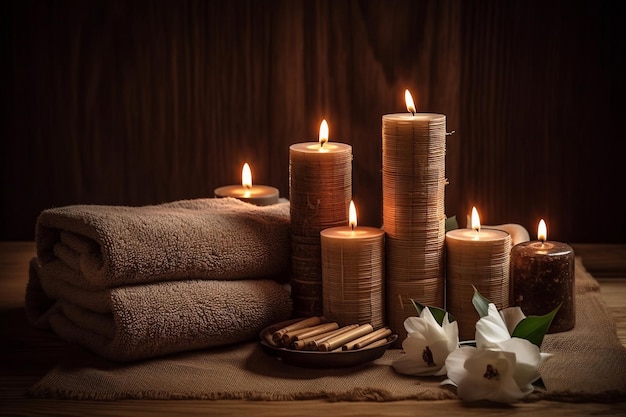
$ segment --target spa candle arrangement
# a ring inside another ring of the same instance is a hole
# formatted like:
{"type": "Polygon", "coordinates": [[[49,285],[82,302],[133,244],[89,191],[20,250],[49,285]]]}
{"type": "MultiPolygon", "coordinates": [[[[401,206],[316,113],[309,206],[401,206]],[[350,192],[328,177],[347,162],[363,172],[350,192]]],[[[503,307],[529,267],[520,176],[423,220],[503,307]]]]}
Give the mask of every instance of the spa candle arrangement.
{"type": "Polygon", "coordinates": [[[510,275],[513,289],[512,294],[512,304],[520,307],[526,315],[544,315],[561,305],[553,320],[548,333],[555,333],[570,330],[575,326],[575,255],[572,247],[564,243],[553,241],[547,241],[547,227],[545,221],[541,219],[538,226],[538,240],[518,244],[513,247],[511,253],[511,264],[510,275]]]}
{"type": "Polygon", "coordinates": [[[386,233],[386,299],[387,321],[392,330],[399,335],[398,341],[404,340],[406,333],[403,323],[405,319],[416,312],[411,299],[419,300],[422,304],[443,307],[445,278],[444,246],[445,232],[444,195],[445,190],[446,116],[441,114],[418,113],[410,92],[405,90],[406,113],[387,114],[382,116],[382,184],[383,226],[386,233]]]}
{"type": "Polygon", "coordinates": [[[385,323],[384,298],[384,233],[380,228],[357,226],[357,217],[355,205],[351,200],[349,211],[349,226],[344,226],[325,229],[321,233],[321,250],[323,293],[323,313],[326,318],[336,321],[342,325],[353,323],[361,324],[370,323],[376,329],[383,327],[385,323]]]}
{"type": "Polygon", "coordinates": [[[457,318],[459,329],[459,336],[461,340],[474,340],[475,324],[480,317],[471,302],[474,291],[472,285],[484,296],[501,309],[509,307],[510,289],[509,279],[511,244],[510,234],[502,230],[490,229],[481,229],[478,211],[473,207],[470,228],[452,230],[446,233],[447,267],[446,287],[447,295],[447,301],[446,310],[457,318]]]}
{"type": "Polygon", "coordinates": [[[292,272],[291,283],[294,306],[294,314],[302,316],[322,315],[323,307],[320,233],[323,229],[347,225],[349,220],[348,206],[352,198],[352,146],[343,143],[329,142],[329,129],[327,121],[323,119],[319,131],[319,141],[293,144],[289,149],[289,177],[292,253],[292,272]]]}
{"type": "Polygon", "coordinates": [[[277,188],[264,185],[252,185],[252,175],[250,167],[248,163],[245,163],[242,170],[242,185],[235,185],[223,186],[215,189],[214,192],[215,197],[223,198],[226,197],[232,197],[259,206],[265,206],[278,203],[279,199],[279,192],[277,188]]]}

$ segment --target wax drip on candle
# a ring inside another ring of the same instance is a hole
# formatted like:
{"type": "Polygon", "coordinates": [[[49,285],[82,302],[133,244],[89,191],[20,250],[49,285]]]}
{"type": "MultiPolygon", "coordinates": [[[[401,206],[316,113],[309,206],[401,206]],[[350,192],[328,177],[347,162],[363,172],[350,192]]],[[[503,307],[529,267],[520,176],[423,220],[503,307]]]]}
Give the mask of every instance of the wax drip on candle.
{"type": "Polygon", "coordinates": [[[321,151],[324,145],[328,140],[329,134],[329,129],[327,121],[324,118],[321,123],[319,131],[319,135],[320,151],[321,151]]]}
{"type": "Polygon", "coordinates": [[[411,116],[415,116],[416,110],[416,108],[414,102],[410,93],[408,89],[406,89],[405,92],[405,99],[407,110],[413,115],[411,116]]]}

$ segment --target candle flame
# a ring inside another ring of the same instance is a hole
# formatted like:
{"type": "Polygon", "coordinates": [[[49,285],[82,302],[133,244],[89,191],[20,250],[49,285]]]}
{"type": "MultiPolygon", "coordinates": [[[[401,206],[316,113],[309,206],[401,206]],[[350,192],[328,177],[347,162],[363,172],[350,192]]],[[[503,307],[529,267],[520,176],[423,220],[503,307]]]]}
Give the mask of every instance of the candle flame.
{"type": "Polygon", "coordinates": [[[474,206],[472,209],[471,222],[471,228],[479,232],[481,227],[480,220],[477,210],[474,206]]]}
{"type": "Polygon", "coordinates": [[[538,238],[542,243],[546,241],[547,239],[547,227],[545,221],[541,219],[538,226],[538,238]]]}
{"type": "Polygon", "coordinates": [[[415,114],[416,110],[416,108],[412,97],[408,89],[406,89],[405,92],[405,99],[407,110],[413,115],[415,114]]]}
{"type": "Polygon", "coordinates": [[[244,163],[244,165],[242,171],[242,186],[247,189],[250,189],[252,186],[252,177],[251,170],[248,164],[249,163],[244,163]]]}
{"type": "Polygon", "coordinates": [[[353,231],[356,228],[357,224],[357,215],[355,206],[353,201],[351,200],[349,208],[349,224],[353,231]]]}
{"type": "Polygon", "coordinates": [[[324,144],[328,141],[329,133],[329,129],[327,121],[323,119],[320,126],[319,133],[319,137],[320,149],[322,148],[324,144]]]}

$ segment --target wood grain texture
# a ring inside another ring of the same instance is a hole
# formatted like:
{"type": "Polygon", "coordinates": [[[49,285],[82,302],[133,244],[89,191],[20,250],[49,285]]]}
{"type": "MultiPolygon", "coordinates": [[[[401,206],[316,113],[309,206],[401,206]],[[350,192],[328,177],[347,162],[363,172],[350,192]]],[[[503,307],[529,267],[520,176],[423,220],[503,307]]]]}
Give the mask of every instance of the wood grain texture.
{"type": "Polygon", "coordinates": [[[353,145],[353,196],[363,225],[381,225],[381,115],[404,110],[403,89],[410,88],[420,111],[446,113],[448,132],[446,171],[450,184],[446,189],[446,214],[463,218],[475,204],[486,224],[518,222],[533,232],[540,217],[547,219],[550,237],[562,241],[620,243],[626,235],[626,218],[613,196],[623,191],[620,156],[626,119],[617,111],[624,92],[624,7],[621,2],[510,1],[502,2],[435,0],[253,1],[71,0],[9,0],[1,4],[5,123],[1,123],[2,217],[0,239],[32,239],[36,217],[44,208],[79,203],[139,205],[212,195],[215,187],[239,182],[242,164],[250,162],[256,183],[276,186],[288,198],[288,145],[316,139],[322,117],[329,121],[331,139],[353,145]]]}

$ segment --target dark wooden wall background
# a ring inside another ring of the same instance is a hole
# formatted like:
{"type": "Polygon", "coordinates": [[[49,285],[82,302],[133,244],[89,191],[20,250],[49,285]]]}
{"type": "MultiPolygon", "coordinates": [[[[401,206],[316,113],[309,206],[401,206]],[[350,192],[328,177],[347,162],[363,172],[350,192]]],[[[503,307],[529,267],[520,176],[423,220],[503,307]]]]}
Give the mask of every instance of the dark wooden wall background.
{"type": "Polygon", "coordinates": [[[353,192],[362,224],[381,225],[381,115],[404,110],[404,88],[412,90],[420,111],[445,113],[448,127],[447,164],[446,214],[464,217],[475,204],[485,224],[521,223],[535,236],[538,218],[546,218],[551,239],[569,242],[626,242],[624,167],[625,116],[618,110],[624,103],[624,8],[619,1],[457,1],[451,0],[385,1],[212,1],[23,0],[2,2],[3,121],[2,126],[2,240],[32,240],[36,215],[45,208],[80,203],[142,205],[187,198],[211,196],[215,187],[239,182],[242,162],[251,163],[255,183],[272,184],[288,198],[288,145],[316,139],[321,118],[328,119],[332,140],[353,144],[353,192]]]}

